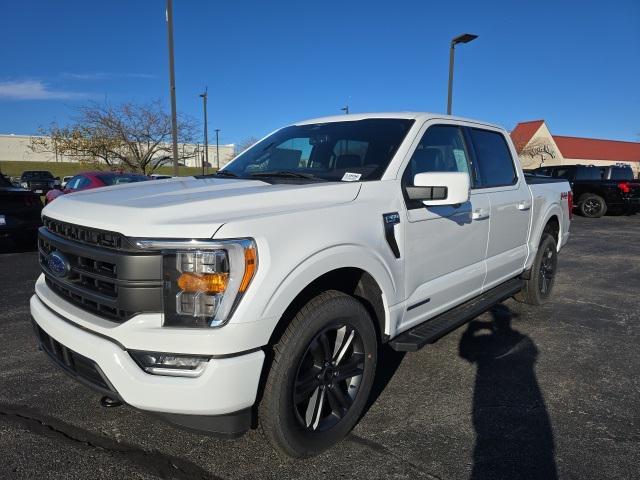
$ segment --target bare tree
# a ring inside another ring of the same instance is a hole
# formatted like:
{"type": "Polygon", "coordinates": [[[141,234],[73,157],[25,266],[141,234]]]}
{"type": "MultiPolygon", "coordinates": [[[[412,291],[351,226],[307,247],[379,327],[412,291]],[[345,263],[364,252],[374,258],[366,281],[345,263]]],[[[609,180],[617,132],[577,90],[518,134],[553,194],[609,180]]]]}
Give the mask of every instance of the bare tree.
{"type": "MultiPolygon", "coordinates": [[[[62,127],[54,123],[46,128],[41,128],[38,136],[32,137],[30,146],[33,151],[48,152],[74,157],[81,161],[92,163],[99,168],[104,165],[111,169],[123,168],[146,174],[153,173],[156,169],[172,160],[171,136],[171,117],[164,109],[159,100],[144,104],[126,103],[115,106],[108,104],[91,103],[78,109],[78,114],[70,125],[62,127]]],[[[196,134],[196,122],[189,118],[179,115],[178,128],[179,143],[190,143],[196,134]]],[[[183,161],[194,156],[194,150],[182,148],[179,152],[179,159],[183,161]]]]}
{"type": "Polygon", "coordinates": [[[247,137],[239,142],[236,146],[235,150],[233,154],[229,159],[229,161],[233,159],[246,150],[259,141],[259,139],[255,137],[247,137]]]}

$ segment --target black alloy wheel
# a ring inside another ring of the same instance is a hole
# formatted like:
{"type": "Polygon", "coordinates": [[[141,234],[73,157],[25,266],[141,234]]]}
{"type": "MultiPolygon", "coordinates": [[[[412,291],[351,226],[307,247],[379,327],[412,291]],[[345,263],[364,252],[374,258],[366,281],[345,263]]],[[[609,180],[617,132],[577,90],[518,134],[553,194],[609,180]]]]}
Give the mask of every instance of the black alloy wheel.
{"type": "Polygon", "coordinates": [[[328,328],[317,334],[311,342],[299,365],[294,387],[294,402],[297,420],[305,428],[312,431],[324,431],[334,426],[348,413],[359,390],[364,371],[365,357],[364,347],[360,334],[352,325],[339,324],[328,328]]]}
{"type": "Polygon", "coordinates": [[[346,436],[359,420],[365,408],[374,380],[378,355],[378,338],[372,317],[362,303],[354,297],[338,291],[330,290],[317,295],[299,309],[273,347],[273,354],[259,406],[259,422],[262,432],[276,450],[289,457],[301,458],[315,455],[329,448],[346,436]]]}
{"type": "Polygon", "coordinates": [[[550,233],[547,231],[542,235],[533,264],[525,279],[523,289],[517,294],[514,297],[517,301],[532,305],[540,305],[546,302],[550,297],[555,281],[555,276],[557,269],[557,239],[550,233]]]}
{"type": "Polygon", "coordinates": [[[547,297],[550,293],[554,283],[557,264],[557,255],[555,243],[547,243],[543,251],[540,263],[539,269],[538,286],[540,293],[543,297],[547,297]]]}

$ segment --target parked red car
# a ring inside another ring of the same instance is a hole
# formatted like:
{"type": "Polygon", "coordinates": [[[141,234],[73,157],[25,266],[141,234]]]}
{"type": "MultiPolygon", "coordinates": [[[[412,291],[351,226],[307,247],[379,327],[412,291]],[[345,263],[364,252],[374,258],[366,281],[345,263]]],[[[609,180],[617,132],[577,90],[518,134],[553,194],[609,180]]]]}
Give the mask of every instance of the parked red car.
{"type": "Polygon", "coordinates": [[[96,172],[88,172],[76,175],[68,181],[64,189],[60,189],[50,190],[45,197],[45,205],[51,202],[56,198],[62,195],[82,190],[97,188],[126,183],[130,183],[150,180],[150,177],[138,174],[132,173],[104,172],[98,171],[96,172]]]}

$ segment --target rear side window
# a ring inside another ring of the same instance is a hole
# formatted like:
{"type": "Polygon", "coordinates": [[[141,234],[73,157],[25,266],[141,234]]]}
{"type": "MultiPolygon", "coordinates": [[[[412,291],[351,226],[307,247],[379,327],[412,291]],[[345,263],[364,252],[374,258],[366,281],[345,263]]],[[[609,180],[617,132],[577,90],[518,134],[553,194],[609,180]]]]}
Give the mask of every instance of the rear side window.
{"type": "Polygon", "coordinates": [[[473,143],[477,161],[477,165],[479,177],[476,188],[487,188],[514,185],[517,181],[517,176],[512,157],[507,144],[502,134],[493,131],[471,128],[470,133],[473,143]]]}
{"type": "Polygon", "coordinates": [[[632,168],[621,167],[611,167],[610,178],[612,180],[634,180],[632,168]]]}

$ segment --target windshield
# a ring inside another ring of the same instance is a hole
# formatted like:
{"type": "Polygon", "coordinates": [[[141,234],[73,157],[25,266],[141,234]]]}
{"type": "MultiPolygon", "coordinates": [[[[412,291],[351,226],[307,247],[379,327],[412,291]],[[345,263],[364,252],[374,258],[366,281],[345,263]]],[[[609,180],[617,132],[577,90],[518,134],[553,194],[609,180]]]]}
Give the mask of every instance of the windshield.
{"type": "Polygon", "coordinates": [[[132,174],[124,175],[117,175],[101,174],[97,177],[101,180],[105,186],[107,186],[144,181],[148,180],[148,177],[141,175],[132,174]]]}
{"type": "Polygon", "coordinates": [[[54,178],[52,174],[48,171],[27,171],[22,174],[22,178],[25,179],[39,178],[40,179],[52,179],[54,178]]]}
{"type": "Polygon", "coordinates": [[[280,177],[306,178],[333,181],[379,180],[414,122],[409,119],[366,119],[364,120],[336,122],[285,127],[264,139],[242,154],[222,170],[221,174],[243,178],[259,177],[264,178],[273,175],[280,177]]]}

